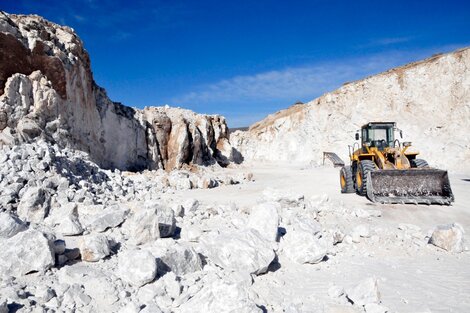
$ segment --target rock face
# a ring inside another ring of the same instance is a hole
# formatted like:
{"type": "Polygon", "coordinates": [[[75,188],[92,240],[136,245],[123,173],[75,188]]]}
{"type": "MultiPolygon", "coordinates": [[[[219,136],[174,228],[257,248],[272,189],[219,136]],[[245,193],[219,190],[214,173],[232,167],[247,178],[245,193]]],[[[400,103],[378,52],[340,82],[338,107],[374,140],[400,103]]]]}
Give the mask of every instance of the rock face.
{"type": "Polygon", "coordinates": [[[10,145],[22,142],[29,142],[40,137],[61,145],[88,152],[94,161],[104,168],[116,168],[128,170],[157,169],[169,169],[179,168],[184,164],[193,164],[204,165],[218,163],[225,166],[233,156],[234,152],[228,140],[228,131],[224,117],[216,115],[209,116],[196,114],[188,110],[164,108],[147,108],[142,111],[111,101],[107,96],[105,90],[96,85],[93,79],[89,57],[81,41],[71,28],[54,24],[38,16],[12,15],[0,12],[0,60],[9,60],[0,64],[0,144],[10,145]]]}
{"type": "Polygon", "coordinates": [[[238,131],[232,134],[230,139],[235,148],[240,151],[245,159],[270,160],[307,161],[322,162],[322,151],[333,151],[347,161],[347,145],[354,143],[354,133],[364,124],[370,121],[396,121],[398,127],[403,130],[405,141],[412,141],[414,149],[421,152],[420,157],[427,159],[430,166],[458,170],[469,169],[470,141],[468,134],[468,122],[470,115],[470,48],[443,55],[438,55],[422,61],[402,66],[362,80],[344,84],[341,88],[326,94],[306,104],[299,104],[271,115],[250,127],[246,132],[238,131]],[[445,158],[450,154],[453,158],[445,158]]]}

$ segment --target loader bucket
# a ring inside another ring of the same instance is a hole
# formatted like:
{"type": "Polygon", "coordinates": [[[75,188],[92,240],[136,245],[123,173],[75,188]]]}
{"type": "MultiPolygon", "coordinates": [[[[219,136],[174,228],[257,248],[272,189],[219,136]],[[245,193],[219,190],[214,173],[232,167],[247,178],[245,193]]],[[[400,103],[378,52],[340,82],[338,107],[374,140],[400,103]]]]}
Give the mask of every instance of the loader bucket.
{"type": "Polygon", "coordinates": [[[369,172],[367,179],[367,196],[372,202],[387,203],[394,203],[431,204],[449,205],[455,200],[451,188],[447,171],[435,169],[409,169],[407,170],[378,170],[369,172]]]}

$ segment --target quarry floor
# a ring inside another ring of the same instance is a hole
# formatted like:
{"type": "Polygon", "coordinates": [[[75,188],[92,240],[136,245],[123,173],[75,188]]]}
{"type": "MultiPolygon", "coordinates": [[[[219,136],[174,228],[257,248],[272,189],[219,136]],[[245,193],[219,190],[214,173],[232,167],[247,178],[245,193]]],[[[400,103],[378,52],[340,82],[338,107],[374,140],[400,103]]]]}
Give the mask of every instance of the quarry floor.
{"type": "Polygon", "coordinates": [[[255,181],[239,185],[224,186],[209,190],[193,190],[176,193],[170,196],[183,199],[190,197],[198,199],[202,203],[235,204],[239,207],[250,207],[259,201],[263,190],[268,187],[288,191],[308,197],[327,194],[331,203],[338,203],[350,208],[377,209],[382,212],[381,217],[370,217],[365,219],[347,216],[329,216],[320,219],[321,224],[337,225],[347,233],[354,226],[361,223],[369,224],[375,236],[374,240],[364,240],[363,242],[343,245],[334,257],[319,264],[296,264],[286,259],[279,259],[280,268],[273,272],[257,277],[254,284],[255,290],[268,301],[281,302],[286,299],[303,305],[303,309],[311,307],[313,312],[323,305],[325,312],[347,312],[340,307],[335,311],[336,301],[328,296],[328,288],[334,285],[348,287],[367,277],[374,276],[378,278],[383,305],[389,308],[391,312],[470,312],[470,251],[453,254],[419,241],[415,244],[403,239],[403,231],[398,229],[398,224],[411,224],[419,226],[423,234],[430,234],[436,225],[457,222],[468,232],[465,236],[468,248],[470,224],[470,174],[449,174],[456,201],[452,206],[426,205],[385,205],[372,203],[365,198],[352,194],[341,194],[339,190],[339,170],[331,167],[308,167],[301,164],[271,163],[259,163],[255,164],[244,164],[236,168],[226,169],[230,172],[252,172],[255,181]]]}

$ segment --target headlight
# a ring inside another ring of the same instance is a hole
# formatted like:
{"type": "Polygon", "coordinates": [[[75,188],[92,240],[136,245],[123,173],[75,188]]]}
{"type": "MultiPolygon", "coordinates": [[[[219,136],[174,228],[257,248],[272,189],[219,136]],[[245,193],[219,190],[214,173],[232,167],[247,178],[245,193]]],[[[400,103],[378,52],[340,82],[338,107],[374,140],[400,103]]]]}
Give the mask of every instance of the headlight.
{"type": "Polygon", "coordinates": [[[406,147],[408,147],[412,145],[412,143],[410,142],[403,142],[403,146],[406,147]]]}
{"type": "Polygon", "coordinates": [[[362,144],[365,146],[368,147],[372,146],[371,145],[371,143],[370,142],[366,142],[362,144]]]}

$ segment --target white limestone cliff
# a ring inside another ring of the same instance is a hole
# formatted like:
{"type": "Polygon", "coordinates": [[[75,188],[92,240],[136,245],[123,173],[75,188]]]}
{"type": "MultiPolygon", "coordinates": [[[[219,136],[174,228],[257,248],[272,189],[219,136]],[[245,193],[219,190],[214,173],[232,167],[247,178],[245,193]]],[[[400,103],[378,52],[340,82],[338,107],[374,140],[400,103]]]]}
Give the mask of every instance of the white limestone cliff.
{"type": "Polygon", "coordinates": [[[346,161],[348,157],[348,145],[353,145],[355,132],[364,124],[370,121],[396,121],[398,128],[403,130],[404,137],[401,141],[412,141],[414,148],[421,153],[419,157],[427,159],[431,166],[458,171],[470,168],[470,135],[470,49],[466,48],[447,54],[434,56],[428,59],[393,69],[386,72],[357,81],[345,84],[340,88],[311,101],[305,105],[299,104],[271,115],[253,125],[245,132],[238,131],[232,134],[230,140],[246,159],[295,161],[321,163],[323,151],[334,151],[346,161]]]}

